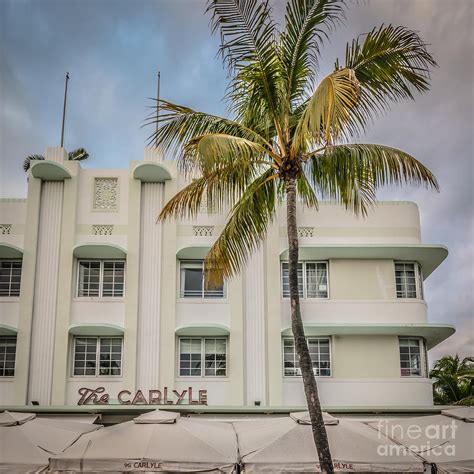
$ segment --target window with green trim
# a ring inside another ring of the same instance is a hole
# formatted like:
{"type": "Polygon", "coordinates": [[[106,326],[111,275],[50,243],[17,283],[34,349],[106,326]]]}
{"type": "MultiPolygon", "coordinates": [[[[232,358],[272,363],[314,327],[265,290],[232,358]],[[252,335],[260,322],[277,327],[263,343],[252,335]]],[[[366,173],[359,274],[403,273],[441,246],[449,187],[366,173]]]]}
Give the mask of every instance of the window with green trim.
{"type": "Polygon", "coordinates": [[[123,337],[82,337],[76,336],[74,340],[73,369],[73,376],[120,376],[122,372],[122,355],[123,337]]]}
{"type": "Polygon", "coordinates": [[[188,377],[186,376],[203,377],[218,377],[227,375],[227,338],[221,337],[181,337],[179,340],[179,376],[188,377]]]}

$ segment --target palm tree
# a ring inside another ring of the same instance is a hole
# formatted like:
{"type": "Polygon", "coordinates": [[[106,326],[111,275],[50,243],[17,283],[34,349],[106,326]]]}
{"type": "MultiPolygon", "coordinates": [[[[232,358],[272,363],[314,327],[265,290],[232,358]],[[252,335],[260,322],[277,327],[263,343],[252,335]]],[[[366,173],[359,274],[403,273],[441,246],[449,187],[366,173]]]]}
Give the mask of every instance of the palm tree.
{"type": "Polygon", "coordinates": [[[435,363],[434,367],[430,372],[430,378],[434,379],[433,388],[433,392],[435,404],[439,404],[446,405],[450,404],[469,405],[474,405],[474,358],[468,357],[461,360],[458,354],[454,356],[444,356],[435,363]]]}
{"type": "MultiPolygon", "coordinates": [[[[68,153],[68,160],[73,161],[80,161],[88,159],[89,155],[87,151],[83,148],[78,148],[68,153]]],[[[23,163],[23,168],[26,173],[30,169],[32,161],[41,160],[45,160],[45,156],[37,154],[33,154],[26,157],[23,163]]]]}
{"type": "Polygon", "coordinates": [[[426,167],[407,153],[387,146],[372,144],[349,144],[350,139],[364,131],[374,118],[389,107],[390,103],[413,98],[415,92],[426,92],[429,87],[429,69],[437,65],[418,34],[402,26],[381,26],[347,44],[345,61],[336,61],[333,71],[325,77],[319,78],[318,63],[322,43],[340,22],[344,14],[344,2],[337,0],[291,0],[286,4],[285,25],[281,32],[273,19],[268,2],[255,0],[210,0],[207,9],[212,15],[212,32],[220,31],[220,52],[229,70],[228,98],[230,118],[215,116],[166,101],[160,101],[160,114],[149,119],[148,123],[160,125],[149,141],[175,154],[179,169],[192,180],[165,205],[160,215],[161,219],[197,216],[203,197],[216,212],[228,212],[227,223],[205,259],[205,271],[211,284],[233,277],[243,268],[250,255],[262,242],[280,204],[286,201],[289,254],[289,276],[292,329],[310,415],[314,440],[323,472],[333,472],[331,455],[323,420],[316,382],[306,340],[300,309],[297,272],[298,258],[297,203],[317,209],[319,199],[333,199],[356,213],[364,215],[375,200],[376,189],[386,184],[413,184],[438,189],[436,178],[426,167]]]}

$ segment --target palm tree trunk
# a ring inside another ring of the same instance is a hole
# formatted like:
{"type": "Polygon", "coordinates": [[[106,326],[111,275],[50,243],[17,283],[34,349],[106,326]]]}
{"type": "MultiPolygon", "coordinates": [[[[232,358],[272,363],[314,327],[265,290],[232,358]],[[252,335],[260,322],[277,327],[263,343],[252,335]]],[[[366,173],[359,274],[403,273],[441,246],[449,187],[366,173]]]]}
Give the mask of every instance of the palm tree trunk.
{"type": "Polygon", "coordinates": [[[317,385],[313,370],[301,316],[298,286],[298,240],[296,210],[296,183],[294,178],[289,178],[286,182],[287,208],[287,225],[289,249],[289,280],[291,311],[292,330],[295,342],[296,351],[298,356],[312,428],[313,437],[317,450],[322,473],[333,473],[333,465],[319,398],[317,385]]]}

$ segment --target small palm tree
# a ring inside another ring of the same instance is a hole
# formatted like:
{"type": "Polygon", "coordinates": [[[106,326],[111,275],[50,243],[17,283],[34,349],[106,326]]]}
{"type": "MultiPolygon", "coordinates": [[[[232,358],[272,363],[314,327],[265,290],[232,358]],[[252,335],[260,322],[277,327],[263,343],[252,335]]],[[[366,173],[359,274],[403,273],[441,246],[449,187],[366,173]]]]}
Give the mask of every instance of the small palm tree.
{"type": "MultiPolygon", "coordinates": [[[[78,148],[68,153],[68,160],[75,161],[80,161],[88,159],[89,155],[87,151],[83,148],[78,148]]],[[[30,169],[32,161],[45,160],[45,156],[37,154],[33,154],[28,156],[23,163],[23,168],[26,173],[30,169]]]]}
{"type": "Polygon", "coordinates": [[[45,157],[42,155],[37,154],[34,154],[30,155],[26,158],[25,159],[23,163],[23,168],[26,173],[29,169],[30,169],[32,161],[45,160],[45,157]]]}
{"type": "Polygon", "coordinates": [[[435,404],[449,405],[447,404],[474,405],[474,358],[468,357],[461,359],[458,354],[454,356],[444,356],[435,363],[434,367],[430,372],[430,378],[434,379],[433,386],[433,392],[435,404]]]}
{"type": "Polygon", "coordinates": [[[333,199],[356,213],[364,214],[375,201],[376,190],[386,184],[415,184],[437,189],[437,181],[431,172],[412,156],[395,148],[373,144],[349,144],[352,138],[365,130],[375,116],[389,107],[390,103],[413,98],[413,92],[426,92],[429,87],[429,69],[436,65],[425,44],[415,32],[401,26],[381,26],[347,44],[345,61],[336,61],[333,71],[325,77],[319,77],[318,62],[322,43],[344,17],[344,2],[336,0],[291,0],[286,4],[285,25],[281,32],[273,19],[268,2],[255,0],[210,0],[207,9],[212,15],[212,31],[220,31],[222,56],[229,69],[230,83],[227,96],[231,118],[219,117],[165,101],[160,101],[160,115],[150,118],[149,123],[160,125],[149,139],[166,151],[175,152],[179,169],[194,179],[165,205],[159,218],[195,217],[204,198],[217,212],[228,212],[228,221],[205,259],[205,270],[211,283],[234,276],[243,268],[251,253],[261,244],[280,204],[286,204],[289,253],[289,278],[292,327],[311,421],[314,440],[323,472],[334,472],[311,359],[306,341],[299,300],[297,268],[298,264],[297,202],[317,210],[320,198],[333,199]]]}

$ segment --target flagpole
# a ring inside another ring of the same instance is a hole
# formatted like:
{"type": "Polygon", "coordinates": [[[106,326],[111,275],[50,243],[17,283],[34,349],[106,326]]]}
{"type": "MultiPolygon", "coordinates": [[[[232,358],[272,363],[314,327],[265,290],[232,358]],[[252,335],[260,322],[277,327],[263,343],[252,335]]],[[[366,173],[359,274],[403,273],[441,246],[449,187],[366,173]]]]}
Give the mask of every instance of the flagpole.
{"type": "Polygon", "coordinates": [[[61,137],[61,141],[60,145],[62,149],[64,143],[64,138],[65,120],[66,112],[67,98],[67,94],[69,77],[69,73],[67,71],[65,78],[65,87],[64,96],[63,109],[62,122],[61,137]]]}
{"type": "Polygon", "coordinates": [[[155,140],[155,146],[157,149],[158,145],[158,134],[157,136],[158,128],[159,117],[160,107],[160,71],[158,71],[157,76],[157,102],[156,119],[155,140]]]}

